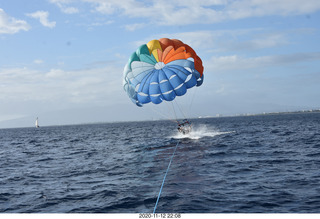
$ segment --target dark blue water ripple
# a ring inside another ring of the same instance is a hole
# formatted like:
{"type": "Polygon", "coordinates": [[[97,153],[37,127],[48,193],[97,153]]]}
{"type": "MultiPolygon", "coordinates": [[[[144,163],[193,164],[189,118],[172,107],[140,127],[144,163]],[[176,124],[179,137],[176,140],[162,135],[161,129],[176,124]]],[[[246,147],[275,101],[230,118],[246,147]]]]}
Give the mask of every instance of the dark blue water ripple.
{"type": "Polygon", "coordinates": [[[316,113],[204,119],[194,120],[195,133],[189,138],[182,138],[176,132],[175,124],[166,121],[150,122],[136,122],[105,124],[52,127],[13,129],[0,129],[0,212],[12,212],[21,213],[30,212],[103,213],[152,212],[154,207],[161,184],[171,156],[177,143],[179,144],[163,189],[157,210],[159,212],[211,213],[249,213],[253,212],[276,213],[320,213],[320,114],[316,113]]]}

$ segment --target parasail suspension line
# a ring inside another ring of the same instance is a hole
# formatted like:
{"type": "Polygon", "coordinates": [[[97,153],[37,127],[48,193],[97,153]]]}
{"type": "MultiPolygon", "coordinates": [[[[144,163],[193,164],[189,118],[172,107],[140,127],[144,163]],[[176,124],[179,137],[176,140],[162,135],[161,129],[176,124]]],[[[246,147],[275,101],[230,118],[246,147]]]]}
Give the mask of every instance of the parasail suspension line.
{"type": "Polygon", "coordinates": [[[151,108],[153,111],[162,117],[169,120],[170,121],[175,123],[176,121],[176,120],[168,116],[163,113],[162,113],[158,110],[153,109],[155,108],[151,108]]]}
{"type": "Polygon", "coordinates": [[[177,99],[174,100],[179,110],[185,119],[187,119],[186,113],[184,112],[176,100],[177,99]]]}
{"type": "Polygon", "coordinates": [[[173,102],[171,102],[171,106],[175,116],[175,118],[176,122],[178,118],[177,117],[177,116],[174,106],[173,102]]]}
{"type": "Polygon", "coordinates": [[[193,105],[193,104],[195,97],[196,94],[198,89],[193,89],[192,91],[192,95],[189,107],[188,108],[187,114],[190,114],[191,111],[190,111],[193,105]]]}
{"type": "Polygon", "coordinates": [[[179,145],[179,140],[176,145],[173,153],[170,160],[168,167],[164,176],[163,180],[158,196],[153,212],[153,214],[155,213],[158,203],[160,197],[164,184],[166,177],[170,167],[172,161],[178,145],[179,145]]]}

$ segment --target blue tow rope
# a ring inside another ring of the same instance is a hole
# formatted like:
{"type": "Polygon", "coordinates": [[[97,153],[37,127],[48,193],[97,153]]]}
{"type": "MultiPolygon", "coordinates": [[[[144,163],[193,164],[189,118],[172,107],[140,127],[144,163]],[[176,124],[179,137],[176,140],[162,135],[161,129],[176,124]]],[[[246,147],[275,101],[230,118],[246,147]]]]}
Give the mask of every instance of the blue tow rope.
{"type": "Polygon", "coordinates": [[[158,196],[153,212],[153,214],[155,213],[158,203],[163,187],[166,177],[170,167],[172,161],[178,145],[179,144],[179,140],[175,147],[174,151],[170,160],[168,167],[164,176],[163,180],[158,196]]]}

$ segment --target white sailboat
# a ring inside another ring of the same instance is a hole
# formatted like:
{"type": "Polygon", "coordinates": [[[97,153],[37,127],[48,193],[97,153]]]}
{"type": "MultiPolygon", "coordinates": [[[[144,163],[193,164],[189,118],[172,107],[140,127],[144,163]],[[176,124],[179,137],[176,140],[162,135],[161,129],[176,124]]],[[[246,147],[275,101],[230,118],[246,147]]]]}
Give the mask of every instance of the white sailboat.
{"type": "Polygon", "coordinates": [[[37,116],[35,123],[35,127],[37,128],[41,127],[39,125],[38,118],[37,116]]]}

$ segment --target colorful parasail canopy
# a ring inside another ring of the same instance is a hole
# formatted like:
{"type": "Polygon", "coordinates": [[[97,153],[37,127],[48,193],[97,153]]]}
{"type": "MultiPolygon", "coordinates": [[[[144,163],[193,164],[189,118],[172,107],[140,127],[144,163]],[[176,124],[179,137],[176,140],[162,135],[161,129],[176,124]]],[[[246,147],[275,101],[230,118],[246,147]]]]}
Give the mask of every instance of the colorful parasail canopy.
{"type": "Polygon", "coordinates": [[[130,99],[138,106],[151,102],[155,104],[160,104],[163,100],[170,101],[174,100],[176,96],[180,96],[185,95],[188,89],[196,86],[200,86],[203,82],[203,67],[202,62],[193,49],[189,45],[185,44],[179,40],[175,39],[162,38],[158,40],[153,40],[140,46],[131,56],[124,69],[123,86],[130,99]]]}

